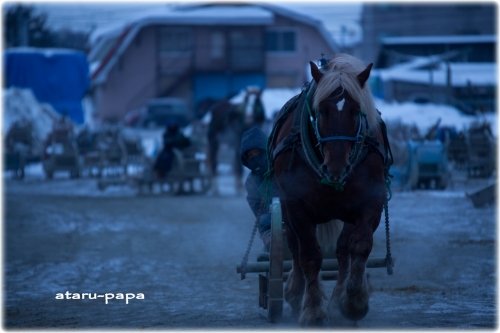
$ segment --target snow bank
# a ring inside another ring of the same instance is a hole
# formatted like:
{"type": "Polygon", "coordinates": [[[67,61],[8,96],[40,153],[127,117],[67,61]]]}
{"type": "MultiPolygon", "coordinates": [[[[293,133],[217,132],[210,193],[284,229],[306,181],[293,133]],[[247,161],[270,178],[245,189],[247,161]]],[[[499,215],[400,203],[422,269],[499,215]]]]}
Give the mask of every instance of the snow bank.
{"type": "MultiPolygon", "coordinates": [[[[391,67],[391,68],[380,70],[374,73],[379,75],[382,80],[387,81],[393,80],[424,84],[431,84],[443,86],[447,85],[448,72],[445,63],[440,63],[432,72],[432,78],[429,70],[418,67],[435,62],[437,57],[429,57],[427,60],[417,59],[411,62],[391,67]]],[[[450,66],[450,78],[452,87],[466,87],[471,84],[478,86],[496,86],[496,65],[493,63],[452,63],[450,66]]]]}
{"type": "MultiPolygon", "coordinates": [[[[441,117],[441,126],[451,126],[461,130],[469,127],[471,123],[478,121],[488,121],[491,125],[494,135],[497,136],[496,117],[496,113],[489,113],[479,117],[466,115],[462,114],[459,110],[451,106],[434,104],[419,104],[411,102],[397,103],[386,102],[380,99],[375,99],[375,104],[377,108],[382,114],[384,121],[398,121],[404,124],[417,126],[422,134],[437,122],[436,121],[441,117]]],[[[291,98],[300,92],[299,88],[292,89],[286,88],[270,88],[264,90],[262,94],[262,99],[268,119],[273,119],[274,114],[279,111],[284,104],[291,98]]],[[[245,90],[244,90],[230,100],[235,104],[242,103],[245,96],[245,90]]]]}
{"type": "Polygon", "coordinates": [[[492,125],[491,127],[495,136],[497,135],[496,118],[496,114],[487,114],[480,118],[463,114],[455,108],[447,105],[427,104],[420,104],[408,102],[402,103],[389,103],[379,99],[375,99],[375,104],[377,108],[382,114],[383,119],[387,122],[390,121],[399,121],[404,124],[417,126],[422,134],[437,122],[436,121],[441,117],[441,126],[450,126],[455,127],[458,131],[469,127],[471,123],[478,121],[486,120],[492,125]]]}
{"type": "MultiPolygon", "coordinates": [[[[482,121],[486,121],[490,123],[494,135],[497,136],[497,128],[496,124],[497,120],[496,113],[489,113],[480,117],[474,116],[464,115],[457,109],[451,106],[435,104],[419,104],[411,102],[398,103],[396,102],[387,102],[380,99],[375,99],[375,104],[377,108],[382,114],[383,119],[388,122],[397,121],[407,125],[416,125],[421,133],[425,132],[436,123],[439,118],[441,118],[441,126],[449,126],[454,127],[458,130],[462,130],[468,128],[473,122],[482,121]]],[[[261,97],[265,108],[267,118],[272,120],[274,116],[288,100],[302,91],[298,88],[270,88],[264,90],[261,97]]],[[[231,99],[232,103],[237,104],[242,103],[244,99],[246,91],[242,90],[240,93],[231,99]]]]}
{"type": "MultiPolygon", "coordinates": [[[[267,119],[273,119],[274,116],[289,99],[300,93],[301,89],[299,88],[268,88],[263,91],[261,98],[263,104],[265,109],[267,119]]],[[[246,90],[242,90],[241,92],[231,99],[231,103],[236,104],[242,103],[246,94],[246,90]]]]}
{"type": "Polygon", "coordinates": [[[41,142],[43,141],[51,130],[53,121],[59,117],[52,107],[48,104],[38,102],[30,89],[8,88],[10,89],[4,90],[3,121],[3,130],[5,135],[15,121],[20,120],[26,120],[32,122],[35,133],[34,134],[35,138],[41,142]]]}

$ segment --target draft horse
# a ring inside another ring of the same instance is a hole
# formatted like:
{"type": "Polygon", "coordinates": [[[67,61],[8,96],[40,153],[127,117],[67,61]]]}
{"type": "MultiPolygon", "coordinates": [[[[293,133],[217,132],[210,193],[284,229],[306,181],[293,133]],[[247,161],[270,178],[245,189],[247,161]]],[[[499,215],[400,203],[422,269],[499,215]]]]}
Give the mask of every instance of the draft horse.
{"type": "Polygon", "coordinates": [[[261,126],[265,120],[265,114],[263,105],[261,99],[261,90],[254,87],[250,87],[246,89],[244,99],[242,103],[238,105],[231,103],[231,94],[228,98],[220,100],[214,103],[209,110],[211,114],[207,135],[208,143],[208,163],[211,174],[213,190],[216,194],[218,185],[216,181],[218,164],[218,154],[221,141],[225,141],[232,149],[232,165],[235,177],[236,191],[239,192],[243,190],[243,167],[241,163],[240,152],[240,145],[243,132],[247,129],[253,126],[261,126]]]}
{"type": "Polygon", "coordinates": [[[366,83],[373,64],[366,66],[358,59],[345,54],[338,54],[320,69],[311,61],[310,66],[313,79],[303,91],[284,105],[271,133],[269,141],[270,167],[277,184],[287,233],[287,238],[293,259],[293,266],[285,285],[285,298],[302,325],[321,325],[328,316],[322,307],[323,294],[319,281],[319,273],[322,262],[322,253],[316,237],[316,226],[338,218],[345,223],[337,242],[338,278],[328,306],[329,315],[337,305],[344,317],[354,320],[360,320],[367,314],[369,307],[369,293],[365,271],[365,266],[373,245],[373,234],[378,227],[384,205],[387,199],[386,181],[390,151],[385,128],[366,83]]]}
{"type": "Polygon", "coordinates": [[[208,164],[210,172],[213,193],[218,193],[217,173],[218,165],[218,154],[221,141],[226,141],[233,150],[231,156],[233,170],[235,177],[236,190],[239,191],[243,186],[242,182],[243,170],[239,156],[239,147],[244,127],[244,117],[230,101],[229,98],[218,101],[214,104],[210,110],[211,115],[207,133],[208,149],[208,164]]]}

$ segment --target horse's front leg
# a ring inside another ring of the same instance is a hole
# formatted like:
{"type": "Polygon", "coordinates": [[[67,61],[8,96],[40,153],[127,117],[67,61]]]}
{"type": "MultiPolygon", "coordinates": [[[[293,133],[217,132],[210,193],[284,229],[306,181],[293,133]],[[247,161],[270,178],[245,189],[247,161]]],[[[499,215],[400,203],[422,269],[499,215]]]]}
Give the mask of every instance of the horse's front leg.
{"type": "Polygon", "coordinates": [[[316,226],[309,223],[304,223],[296,232],[298,236],[299,246],[299,260],[300,266],[304,274],[306,284],[305,289],[302,311],[298,322],[303,326],[314,326],[323,325],[326,315],[322,307],[322,301],[324,297],[319,280],[319,272],[321,268],[322,260],[322,254],[316,238],[316,226]]]}
{"type": "Polygon", "coordinates": [[[349,273],[350,264],[349,243],[350,237],[352,232],[354,228],[352,224],[344,223],[342,231],[337,241],[336,248],[336,255],[338,263],[338,274],[336,284],[331,297],[328,307],[328,310],[331,314],[334,310],[333,311],[333,307],[337,305],[339,301],[341,295],[345,288],[345,284],[349,273]]]}
{"type": "Polygon", "coordinates": [[[289,274],[285,286],[284,297],[287,302],[291,307],[293,316],[298,318],[302,303],[305,285],[304,274],[300,266],[299,255],[299,248],[298,241],[297,237],[291,228],[288,228],[286,234],[287,234],[288,246],[292,254],[293,263],[292,265],[292,269],[289,274]]]}
{"type": "Polygon", "coordinates": [[[359,223],[354,227],[349,240],[349,252],[351,260],[350,265],[350,273],[339,298],[339,304],[342,314],[347,318],[353,320],[360,320],[368,313],[369,307],[369,291],[368,284],[365,272],[366,263],[373,246],[373,228],[371,223],[359,223]]]}

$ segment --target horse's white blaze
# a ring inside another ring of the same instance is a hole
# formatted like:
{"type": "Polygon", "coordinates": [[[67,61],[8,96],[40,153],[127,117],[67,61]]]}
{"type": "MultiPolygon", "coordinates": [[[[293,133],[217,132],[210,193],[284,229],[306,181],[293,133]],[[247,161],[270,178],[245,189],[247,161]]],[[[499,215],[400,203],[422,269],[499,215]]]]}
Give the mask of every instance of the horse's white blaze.
{"type": "Polygon", "coordinates": [[[251,96],[250,94],[246,105],[245,106],[245,113],[247,116],[251,116],[253,115],[253,111],[254,105],[256,101],[256,96],[252,94],[251,96]]]}
{"type": "Polygon", "coordinates": [[[345,99],[343,98],[338,102],[336,103],[338,111],[342,111],[345,103],[345,99]]]}

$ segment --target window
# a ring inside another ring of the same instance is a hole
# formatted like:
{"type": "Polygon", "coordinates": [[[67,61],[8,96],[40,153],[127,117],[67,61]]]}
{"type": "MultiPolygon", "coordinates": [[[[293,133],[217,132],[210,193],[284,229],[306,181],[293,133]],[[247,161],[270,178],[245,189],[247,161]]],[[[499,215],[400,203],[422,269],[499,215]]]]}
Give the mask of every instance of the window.
{"type": "Polygon", "coordinates": [[[296,49],[296,35],[295,31],[287,30],[272,30],[266,32],[266,50],[273,52],[294,52],[296,49]]]}
{"type": "Polygon", "coordinates": [[[263,70],[264,66],[264,52],[263,32],[259,29],[240,29],[238,30],[232,30],[229,35],[229,58],[231,69],[239,71],[252,70],[256,71],[263,70]]]}
{"type": "Polygon", "coordinates": [[[211,50],[210,54],[212,59],[216,59],[223,58],[223,57],[225,53],[225,37],[223,33],[221,32],[213,32],[211,36],[211,50]]]}
{"type": "Polygon", "coordinates": [[[164,27],[160,28],[159,47],[160,52],[176,53],[177,52],[186,52],[191,51],[192,43],[192,36],[191,29],[185,28],[179,28],[164,27]]]}

